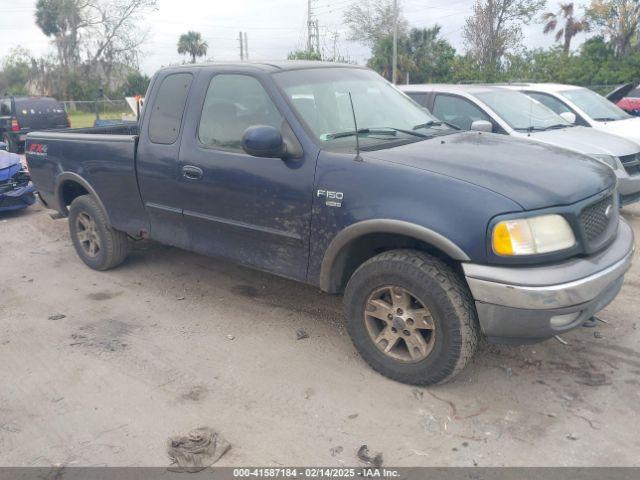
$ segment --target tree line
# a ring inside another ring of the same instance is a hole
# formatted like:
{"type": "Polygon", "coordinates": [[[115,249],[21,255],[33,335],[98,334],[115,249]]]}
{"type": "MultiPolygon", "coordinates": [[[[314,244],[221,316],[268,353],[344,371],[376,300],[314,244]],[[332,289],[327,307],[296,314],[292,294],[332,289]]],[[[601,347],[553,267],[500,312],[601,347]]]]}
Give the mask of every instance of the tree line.
{"type": "Polygon", "coordinates": [[[157,8],[157,0],[37,0],[34,16],[35,23],[45,36],[49,38],[54,48],[54,53],[37,58],[24,49],[15,47],[3,60],[0,75],[0,93],[22,94],[34,91],[50,94],[62,99],[94,99],[100,90],[106,95],[120,96],[143,93],[149,81],[148,77],[138,71],[141,48],[147,39],[148,31],[145,27],[144,16],[157,8]]]}
{"type": "MultiPolygon", "coordinates": [[[[458,52],[442,35],[440,25],[434,25],[427,28],[410,28],[402,12],[398,12],[398,78],[401,83],[442,82],[491,82],[525,80],[545,82],[557,82],[582,85],[609,85],[636,81],[640,75],[640,0],[594,0],[579,13],[573,2],[561,2],[549,11],[545,0],[476,0],[461,32],[464,43],[464,52],[458,52]],[[522,25],[538,24],[544,34],[554,35],[555,44],[548,48],[525,48],[522,25]],[[578,34],[586,34],[586,40],[577,48],[571,49],[578,34]]],[[[393,27],[396,19],[392,0],[363,0],[352,5],[345,13],[344,22],[349,28],[350,39],[369,46],[373,53],[367,64],[390,80],[392,69],[393,27]]]]}
{"type": "MultiPolygon", "coordinates": [[[[446,82],[488,82],[521,80],[567,83],[581,85],[610,85],[636,81],[640,75],[640,0],[594,0],[579,12],[572,1],[548,6],[546,0],[476,0],[461,32],[465,48],[460,52],[443,36],[441,26],[411,27],[402,12],[394,11],[393,0],[357,0],[345,10],[343,21],[349,32],[349,40],[368,46],[372,53],[367,65],[391,79],[394,24],[398,29],[398,78],[401,83],[446,82]],[[548,48],[525,48],[522,26],[531,24],[538,25],[542,32],[554,36],[555,44],[548,48]],[[573,44],[580,33],[586,38],[578,47],[573,44]]],[[[20,94],[35,91],[51,94],[61,99],[94,100],[99,91],[113,98],[144,93],[150,78],[139,71],[139,59],[148,34],[144,20],[146,14],[157,9],[157,0],[37,0],[34,16],[35,25],[51,40],[55,52],[37,59],[23,48],[16,48],[3,59],[0,72],[0,93],[20,94]]],[[[193,63],[207,55],[209,45],[198,31],[190,31],[178,37],[177,51],[193,63]]],[[[290,59],[345,61],[334,51],[332,56],[315,51],[295,50],[288,55],[290,59]]]]}

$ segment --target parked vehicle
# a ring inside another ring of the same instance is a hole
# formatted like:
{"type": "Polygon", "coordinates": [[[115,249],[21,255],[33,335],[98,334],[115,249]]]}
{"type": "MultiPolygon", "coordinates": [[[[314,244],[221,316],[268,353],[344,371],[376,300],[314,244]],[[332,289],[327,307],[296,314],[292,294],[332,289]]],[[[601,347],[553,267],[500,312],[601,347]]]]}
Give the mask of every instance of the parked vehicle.
{"type": "Polygon", "coordinates": [[[588,156],[500,135],[459,131],[441,123],[374,72],[357,66],[318,62],[193,65],[163,69],[153,77],[138,129],[126,126],[28,134],[26,160],[44,203],[69,218],[70,235],[79,256],[89,267],[103,271],[119,265],[127,255],[127,236],[144,237],[204,254],[216,256],[316,286],[329,293],[344,293],[346,325],[356,347],[372,368],[398,381],[419,384],[443,383],[460,371],[474,354],[481,334],[493,341],[524,343],[539,341],[581,325],[614,299],[621,287],[634,250],[632,230],[619,216],[614,171],[588,156]]]}
{"type": "MultiPolygon", "coordinates": [[[[570,113],[576,116],[576,124],[592,128],[623,137],[636,143],[640,143],[640,118],[630,115],[600,95],[586,88],[567,85],[526,83],[528,84],[516,84],[505,86],[508,88],[521,91],[544,104],[558,114],[570,113]]],[[[630,175],[636,175],[640,173],[640,159],[630,156],[621,159],[624,167],[630,175]]]]}
{"type": "Polygon", "coordinates": [[[31,131],[41,131],[45,130],[69,128],[70,124],[69,119],[62,105],[52,97],[12,97],[0,97],[0,136],[8,151],[16,153],[23,148],[27,133],[31,131]]]}
{"type": "Polygon", "coordinates": [[[474,130],[504,134],[568,149],[594,157],[610,166],[618,178],[620,201],[621,205],[626,205],[640,200],[640,171],[630,175],[622,165],[621,160],[631,158],[640,160],[640,145],[621,137],[573,124],[574,117],[572,113],[557,114],[538,101],[519,92],[500,87],[481,85],[408,85],[400,87],[404,92],[423,106],[427,108],[437,117],[463,130],[474,130]]]}
{"type": "Polygon", "coordinates": [[[614,103],[623,110],[633,116],[640,116],[640,88],[637,87],[635,83],[629,83],[616,88],[604,97],[609,101],[614,103]]]}
{"type": "Polygon", "coordinates": [[[17,210],[25,208],[35,203],[35,189],[31,183],[29,174],[23,166],[19,155],[7,152],[5,143],[0,142],[0,212],[17,210]]]}

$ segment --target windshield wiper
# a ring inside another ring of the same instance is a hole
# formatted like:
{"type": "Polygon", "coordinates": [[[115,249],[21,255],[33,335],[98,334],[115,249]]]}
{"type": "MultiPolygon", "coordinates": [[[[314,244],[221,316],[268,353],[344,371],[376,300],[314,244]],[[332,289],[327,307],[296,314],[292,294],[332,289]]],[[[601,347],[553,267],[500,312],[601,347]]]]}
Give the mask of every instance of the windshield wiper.
{"type": "Polygon", "coordinates": [[[416,125],[411,129],[413,130],[417,130],[423,128],[430,128],[430,127],[446,125],[448,127],[455,130],[460,130],[460,128],[448,122],[444,121],[436,121],[430,120],[430,121],[420,124],[416,125]]]}
{"type": "Polygon", "coordinates": [[[519,131],[530,132],[539,131],[543,131],[547,129],[539,127],[534,126],[530,126],[528,127],[524,127],[514,128],[514,130],[519,131]]]}
{"type": "Polygon", "coordinates": [[[544,130],[561,129],[567,128],[573,125],[565,124],[555,124],[544,128],[544,130]]]}
{"type": "Polygon", "coordinates": [[[362,128],[357,131],[350,131],[334,133],[325,135],[325,139],[334,139],[347,137],[351,136],[364,134],[371,135],[381,135],[396,136],[398,132],[421,138],[428,138],[428,136],[414,131],[392,127],[373,127],[369,128],[362,128]]]}
{"type": "Polygon", "coordinates": [[[620,120],[612,117],[597,117],[599,118],[594,118],[595,121],[615,121],[620,120]]]}
{"type": "Polygon", "coordinates": [[[397,133],[395,129],[390,129],[362,128],[355,131],[356,130],[342,132],[332,133],[324,135],[325,139],[335,139],[358,135],[365,134],[382,135],[386,135],[395,136],[397,133]]]}

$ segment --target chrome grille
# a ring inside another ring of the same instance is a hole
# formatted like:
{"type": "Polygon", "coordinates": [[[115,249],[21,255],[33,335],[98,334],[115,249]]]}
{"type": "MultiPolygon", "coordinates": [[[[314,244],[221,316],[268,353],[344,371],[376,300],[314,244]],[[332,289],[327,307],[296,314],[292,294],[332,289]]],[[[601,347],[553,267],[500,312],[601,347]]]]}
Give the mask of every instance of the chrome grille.
{"type": "Polygon", "coordinates": [[[595,203],[588,206],[583,209],[580,215],[580,220],[585,236],[585,240],[589,243],[596,242],[606,233],[611,222],[616,218],[618,213],[615,203],[611,195],[595,203]]]}

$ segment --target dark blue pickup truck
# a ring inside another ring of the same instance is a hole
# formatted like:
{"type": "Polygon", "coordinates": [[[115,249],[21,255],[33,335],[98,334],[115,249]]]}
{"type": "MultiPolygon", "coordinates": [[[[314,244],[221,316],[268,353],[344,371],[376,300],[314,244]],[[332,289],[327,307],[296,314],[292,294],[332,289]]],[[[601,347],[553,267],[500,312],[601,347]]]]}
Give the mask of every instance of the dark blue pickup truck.
{"type": "Polygon", "coordinates": [[[69,217],[70,234],[80,258],[93,269],[104,270],[118,266],[126,258],[128,237],[148,237],[156,241],[232,261],[317,286],[327,293],[344,293],[346,324],[355,346],[374,369],[394,379],[413,384],[432,384],[449,380],[471,359],[482,335],[496,342],[525,343],[539,341],[579,326],[612,301],[620,289],[634,251],[633,232],[619,216],[615,177],[611,169],[580,154],[493,134],[458,131],[442,123],[372,71],[350,65],[296,62],[276,64],[216,64],[161,69],[152,80],[140,124],[28,134],[26,159],[43,203],[69,217]]]}

